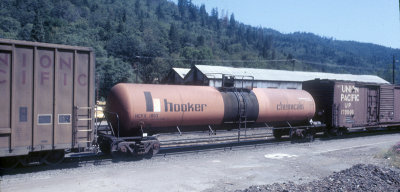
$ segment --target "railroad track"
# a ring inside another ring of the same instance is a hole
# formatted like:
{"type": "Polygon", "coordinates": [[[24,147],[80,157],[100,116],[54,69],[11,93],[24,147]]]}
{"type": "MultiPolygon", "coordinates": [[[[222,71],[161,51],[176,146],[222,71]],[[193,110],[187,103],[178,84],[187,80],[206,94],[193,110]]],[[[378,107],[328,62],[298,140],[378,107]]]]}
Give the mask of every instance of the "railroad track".
{"type": "MultiPolygon", "coordinates": [[[[161,149],[159,153],[152,157],[155,158],[163,158],[169,156],[197,153],[204,153],[214,151],[223,151],[247,149],[258,148],[276,145],[286,145],[295,143],[305,143],[303,142],[294,142],[287,137],[279,140],[270,138],[266,139],[265,137],[250,137],[246,139],[241,138],[241,142],[237,143],[237,139],[229,138],[225,141],[221,140],[221,137],[217,137],[218,141],[213,140],[214,143],[206,143],[204,139],[200,139],[200,143],[196,143],[193,141],[179,143],[175,146],[170,143],[175,140],[169,140],[161,149]]],[[[97,153],[88,152],[86,153],[74,153],[68,154],[63,162],[59,164],[50,166],[48,165],[43,165],[23,167],[19,167],[9,170],[0,170],[0,176],[7,175],[11,175],[45,171],[63,169],[71,169],[89,165],[93,165],[98,166],[121,162],[132,161],[137,161],[144,160],[141,158],[130,158],[132,157],[114,159],[111,155],[104,155],[101,153],[97,153]]],[[[360,137],[373,136],[379,135],[400,133],[400,129],[396,129],[394,130],[375,131],[359,133],[352,133],[339,137],[326,137],[320,134],[315,139],[315,141],[320,142],[342,139],[348,139],[360,137]]]]}

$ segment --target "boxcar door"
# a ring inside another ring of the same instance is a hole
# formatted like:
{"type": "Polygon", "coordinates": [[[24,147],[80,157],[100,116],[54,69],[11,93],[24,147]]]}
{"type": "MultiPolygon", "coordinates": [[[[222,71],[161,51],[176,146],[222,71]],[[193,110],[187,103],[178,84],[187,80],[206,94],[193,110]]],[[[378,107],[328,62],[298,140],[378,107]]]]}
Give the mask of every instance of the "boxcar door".
{"type": "Polygon", "coordinates": [[[379,107],[379,122],[383,123],[388,122],[392,122],[394,118],[394,104],[395,106],[394,99],[394,86],[392,85],[382,85],[380,88],[380,93],[379,102],[380,100],[379,107]]]}
{"type": "Polygon", "coordinates": [[[370,123],[376,123],[378,119],[378,104],[377,106],[378,98],[378,89],[375,87],[371,87],[368,89],[367,108],[367,122],[370,123]]]}
{"type": "Polygon", "coordinates": [[[400,122],[400,86],[397,86],[394,91],[394,102],[395,106],[394,115],[394,121],[396,122],[400,122]]]}

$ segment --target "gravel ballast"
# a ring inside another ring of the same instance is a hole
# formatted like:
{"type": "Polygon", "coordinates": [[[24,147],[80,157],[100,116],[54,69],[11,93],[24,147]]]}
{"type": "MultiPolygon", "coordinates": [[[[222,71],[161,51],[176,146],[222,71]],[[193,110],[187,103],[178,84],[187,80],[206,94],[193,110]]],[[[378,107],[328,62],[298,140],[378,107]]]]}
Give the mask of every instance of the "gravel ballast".
{"type": "Polygon", "coordinates": [[[251,192],[274,191],[286,192],[321,191],[396,191],[400,192],[400,170],[393,170],[372,165],[357,164],[350,168],[339,172],[337,172],[320,180],[302,184],[296,184],[292,182],[284,183],[275,183],[270,185],[254,186],[249,187],[248,189],[235,191],[238,192],[251,192]]]}

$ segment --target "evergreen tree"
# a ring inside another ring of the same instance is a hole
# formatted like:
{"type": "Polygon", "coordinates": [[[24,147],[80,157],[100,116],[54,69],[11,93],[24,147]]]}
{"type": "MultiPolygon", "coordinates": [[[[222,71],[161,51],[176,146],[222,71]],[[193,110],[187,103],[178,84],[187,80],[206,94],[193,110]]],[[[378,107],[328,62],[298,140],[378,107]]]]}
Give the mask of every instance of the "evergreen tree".
{"type": "Polygon", "coordinates": [[[230,17],[228,29],[228,36],[232,37],[235,33],[236,31],[236,21],[234,17],[234,16],[233,12],[230,17]]]}
{"type": "Polygon", "coordinates": [[[205,27],[204,26],[206,25],[208,17],[208,15],[206,11],[205,5],[203,3],[200,7],[199,13],[200,17],[201,26],[205,27]]]}
{"type": "Polygon", "coordinates": [[[169,32],[169,41],[170,39],[169,47],[169,52],[171,53],[175,52],[179,52],[180,42],[179,44],[180,40],[179,37],[179,33],[175,24],[171,24],[169,32]]]}
{"type": "Polygon", "coordinates": [[[43,21],[41,17],[40,12],[41,11],[37,10],[35,16],[34,23],[33,21],[33,26],[31,32],[31,40],[35,41],[44,42],[45,38],[45,33],[43,23],[43,21]]]}

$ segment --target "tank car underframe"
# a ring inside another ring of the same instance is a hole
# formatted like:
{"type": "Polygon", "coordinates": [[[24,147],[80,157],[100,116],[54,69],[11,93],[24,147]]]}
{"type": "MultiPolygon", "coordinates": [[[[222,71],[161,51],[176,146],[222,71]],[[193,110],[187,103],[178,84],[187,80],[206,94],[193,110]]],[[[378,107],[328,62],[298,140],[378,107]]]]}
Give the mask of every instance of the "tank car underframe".
{"type": "Polygon", "coordinates": [[[99,134],[97,139],[101,151],[106,154],[110,154],[114,156],[128,155],[137,156],[145,156],[150,157],[153,155],[158,153],[160,149],[160,142],[154,137],[116,137],[111,135],[103,134],[99,134]]]}
{"type": "MultiPolygon", "coordinates": [[[[126,155],[150,157],[159,152],[160,148],[160,143],[158,139],[154,137],[147,136],[145,137],[141,136],[127,137],[119,137],[119,117],[117,113],[113,113],[104,111],[115,116],[118,122],[117,133],[114,132],[111,124],[108,123],[108,127],[112,134],[108,134],[107,135],[108,131],[104,132],[97,132],[97,143],[101,151],[106,154],[110,154],[114,156],[126,155]]],[[[143,136],[143,129],[140,129],[143,136]]],[[[106,116],[107,122],[110,122],[107,118],[106,116]]]]}
{"type": "MultiPolygon", "coordinates": [[[[325,126],[324,124],[320,124],[305,126],[293,126],[288,122],[287,121],[288,127],[273,127],[272,129],[274,138],[276,139],[280,139],[284,135],[288,135],[291,140],[294,141],[304,140],[307,141],[313,141],[314,137],[317,132],[324,131],[325,126]]],[[[265,126],[269,127],[267,124],[265,126]]]]}

